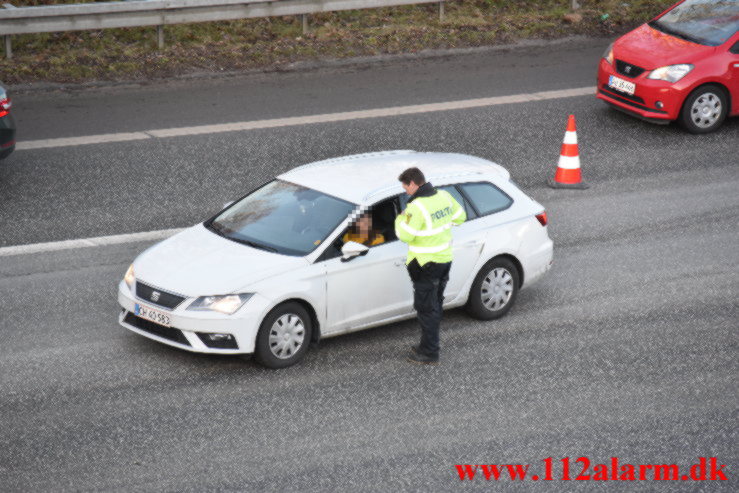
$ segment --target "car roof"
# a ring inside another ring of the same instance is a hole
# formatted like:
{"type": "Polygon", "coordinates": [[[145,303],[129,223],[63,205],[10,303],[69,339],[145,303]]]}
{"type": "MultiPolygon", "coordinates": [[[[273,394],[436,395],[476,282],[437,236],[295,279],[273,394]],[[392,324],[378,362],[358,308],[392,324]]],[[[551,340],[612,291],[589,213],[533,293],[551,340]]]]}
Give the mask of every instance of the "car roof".
{"type": "Polygon", "coordinates": [[[276,178],[319,191],[358,204],[369,201],[373,197],[403,192],[398,177],[406,168],[418,167],[424,174],[428,182],[441,184],[462,181],[456,178],[470,177],[470,182],[474,175],[487,175],[494,174],[506,179],[510,177],[509,172],[504,168],[488,160],[468,155],[451,153],[419,152],[408,150],[393,150],[345,156],[309,163],[282,174],[276,178]]]}

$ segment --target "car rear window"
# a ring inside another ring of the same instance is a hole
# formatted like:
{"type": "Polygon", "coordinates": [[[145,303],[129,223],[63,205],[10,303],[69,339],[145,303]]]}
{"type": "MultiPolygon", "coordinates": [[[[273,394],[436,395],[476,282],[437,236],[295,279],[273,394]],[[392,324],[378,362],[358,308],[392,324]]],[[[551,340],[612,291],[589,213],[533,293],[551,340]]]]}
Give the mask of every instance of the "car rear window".
{"type": "Polygon", "coordinates": [[[487,215],[502,211],[510,207],[513,201],[509,196],[493,185],[489,183],[470,183],[461,185],[462,189],[480,215],[487,215]]]}

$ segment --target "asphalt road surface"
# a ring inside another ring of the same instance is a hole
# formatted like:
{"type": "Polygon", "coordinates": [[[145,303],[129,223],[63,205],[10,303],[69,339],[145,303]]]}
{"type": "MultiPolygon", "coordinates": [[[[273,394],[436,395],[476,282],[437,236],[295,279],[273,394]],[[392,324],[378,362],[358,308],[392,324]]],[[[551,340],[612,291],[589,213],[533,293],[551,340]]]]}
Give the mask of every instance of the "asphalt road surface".
{"type": "MultiPolygon", "coordinates": [[[[202,356],[176,350],[132,334],[117,325],[116,285],[131,260],[150,243],[143,242],[0,257],[0,490],[5,491],[468,491],[577,491],[595,488],[624,491],[737,491],[739,487],[738,425],[739,329],[739,119],[730,120],[718,133],[693,137],[676,126],[652,126],[615,112],[588,95],[411,115],[147,140],[21,150],[0,164],[0,247],[183,227],[196,223],[273,175],[304,162],[351,153],[394,148],[463,152],[491,159],[507,167],[515,180],[547,209],[555,252],[554,269],[540,282],[522,291],[514,309],[500,321],[476,322],[459,309],[444,313],[442,363],[436,367],[410,365],[403,356],[419,335],[413,320],[320,342],[299,366],[271,372],[244,358],[202,356]],[[717,457],[727,481],[576,481],[581,455],[596,463],[678,464],[681,475],[701,457],[717,457]],[[569,113],[577,115],[583,173],[591,188],[584,191],[552,190],[543,184],[553,173],[569,113]],[[530,464],[528,480],[460,480],[454,464],[530,464]],[[554,481],[531,481],[533,473],[542,477],[547,456],[555,463],[554,481]],[[558,466],[569,456],[573,481],[561,481],[558,466]]],[[[21,92],[14,96],[19,142],[372,109],[593,86],[596,64],[608,40],[586,41],[349,67],[70,92],[21,92]]]]}

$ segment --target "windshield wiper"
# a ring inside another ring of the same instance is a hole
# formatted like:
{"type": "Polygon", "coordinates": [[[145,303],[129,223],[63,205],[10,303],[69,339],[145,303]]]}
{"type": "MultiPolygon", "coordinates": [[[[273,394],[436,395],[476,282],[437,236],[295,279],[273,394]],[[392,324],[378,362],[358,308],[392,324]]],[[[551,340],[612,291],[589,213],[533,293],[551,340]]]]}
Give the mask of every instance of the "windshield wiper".
{"type": "Polygon", "coordinates": [[[231,237],[226,237],[245,245],[255,248],[275,253],[279,253],[277,249],[273,247],[257,243],[249,240],[245,240],[231,237]]]}
{"type": "Polygon", "coordinates": [[[277,249],[271,246],[265,245],[252,241],[234,237],[229,235],[218,223],[212,221],[206,224],[206,228],[221,236],[225,238],[257,249],[261,249],[269,252],[278,253],[277,249]]]}

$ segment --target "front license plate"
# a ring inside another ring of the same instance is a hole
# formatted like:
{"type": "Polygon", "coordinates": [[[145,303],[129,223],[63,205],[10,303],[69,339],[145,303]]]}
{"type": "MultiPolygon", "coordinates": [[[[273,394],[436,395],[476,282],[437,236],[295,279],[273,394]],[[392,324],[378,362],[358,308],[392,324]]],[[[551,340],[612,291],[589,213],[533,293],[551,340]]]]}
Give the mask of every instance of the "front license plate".
{"type": "Polygon", "coordinates": [[[608,86],[628,94],[633,95],[635,91],[635,84],[612,75],[609,78],[608,86]]]}
{"type": "Polygon", "coordinates": [[[169,316],[165,313],[159,311],[139,304],[135,304],[135,315],[148,320],[167,327],[171,327],[171,321],[169,316]]]}

